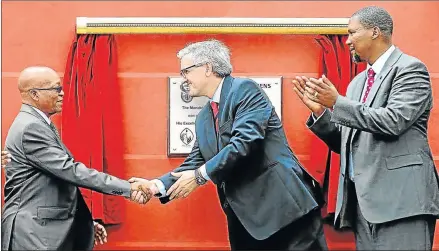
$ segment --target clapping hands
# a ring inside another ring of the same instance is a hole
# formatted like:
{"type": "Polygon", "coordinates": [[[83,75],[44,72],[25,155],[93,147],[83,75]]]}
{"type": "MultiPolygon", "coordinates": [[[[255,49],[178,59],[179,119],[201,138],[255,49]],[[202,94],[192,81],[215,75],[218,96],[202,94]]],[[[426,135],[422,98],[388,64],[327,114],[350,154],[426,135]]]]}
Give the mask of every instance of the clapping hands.
{"type": "Polygon", "coordinates": [[[334,106],[339,94],[336,88],[326,76],[322,74],[322,77],[318,79],[314,78],[301,77],[297,77],[292,81],[293,85],[293,89],[297,95],[302,101],[312,112],[318,116],[323,112],[325,108],[331,108],[334,106]]]}

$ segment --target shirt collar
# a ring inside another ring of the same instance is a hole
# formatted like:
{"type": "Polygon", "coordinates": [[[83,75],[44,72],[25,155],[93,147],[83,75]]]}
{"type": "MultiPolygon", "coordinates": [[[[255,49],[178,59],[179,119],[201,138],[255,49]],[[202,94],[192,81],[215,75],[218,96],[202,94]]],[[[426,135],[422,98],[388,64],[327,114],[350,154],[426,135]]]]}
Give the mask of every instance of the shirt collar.
{"type": "Polygon", "coordinates": [[[51,121],[47,115],[40,110],[32,106],[31,106],[34,110],[40,114],[49,125],[51,124],[51,121]]]}
{"type": "Polygon", "coordinates": [[[380,73],[383,68],[385,63],[388,59],[392,53],[395,49],[395,47],[393,44],[389,49],[378,58],[372,66],[368,64],[367,66],[367,70],[372,67],[373,71],[375,72],[375,76],[376,76],[380,73]]]}
{"type": "Polygon", "coordinates": [[[209,100],[217,103],[221,102],[220,101],[222,87],[224,80],[224,78],[223,78],[217,88],[211,100],[209,100]]]}

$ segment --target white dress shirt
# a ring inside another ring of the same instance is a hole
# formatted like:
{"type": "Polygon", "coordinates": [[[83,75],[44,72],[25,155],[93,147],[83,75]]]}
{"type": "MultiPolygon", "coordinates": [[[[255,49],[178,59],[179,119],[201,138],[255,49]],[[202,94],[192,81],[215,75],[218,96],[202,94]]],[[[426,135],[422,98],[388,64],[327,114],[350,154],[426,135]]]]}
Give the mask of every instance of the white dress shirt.
{"type": "Polygon", "coordinates": [[[51,121],[47,115],[43,112],[37,108],[36,108],[32,106],[31,107],[42,116],[49,125],[51,124],[51,121]]]}
{"type": "MultiPolygon", "coordinates": [[[[369,65],[368,63],[366,71],[370,69],[368,68],[372,68],[375,73],[374,80],[375,81],[377,77],[382,70],[386,61],[387,61],[390,56],[395,49],[395,47],[393,44],[388,50],[377,59],[373,65],[369,65]]],[[[366,83],[364,86],[360,101],[361,100],[362,100],[364,96],[364,94],[367,88],[367,80],[366,78],[366,83]]]]}

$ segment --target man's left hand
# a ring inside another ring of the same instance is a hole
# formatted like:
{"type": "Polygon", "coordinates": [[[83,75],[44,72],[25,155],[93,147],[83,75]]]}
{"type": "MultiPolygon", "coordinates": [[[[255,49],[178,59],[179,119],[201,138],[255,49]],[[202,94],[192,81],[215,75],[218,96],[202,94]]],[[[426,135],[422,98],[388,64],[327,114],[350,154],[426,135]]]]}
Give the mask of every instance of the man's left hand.
{"type": "Polygon", "coordinates": [[[100,224],[96,222],[94,222],[94,239],[95,245],[98,245],[98,243],[103,244],[107,242],[107,233],[105,229],[105,227],[100,224]]]}
{"type": "Polygon", "coordinates": [[[310,78],[308,83],[306,81],[306,94],[308,98],[315,102],[319,103],[327,108],[332,108],[335,104],[339,94],[335,86],[328,80],[324,74],[321,79],[310,78]]]}
{"type": "Polygon", "coordinates": [[[176,199],[179,198],[185,198],[199,186],[196,182],[195,177],[195,171],[193,170],[189,170],[187,171],[178,172],[176,173],[172,172],[171,174],[175,177],[179,177],[179,179],[171,186],[167,192],[167,195],[170,196],[170,200],[176,199]]]}

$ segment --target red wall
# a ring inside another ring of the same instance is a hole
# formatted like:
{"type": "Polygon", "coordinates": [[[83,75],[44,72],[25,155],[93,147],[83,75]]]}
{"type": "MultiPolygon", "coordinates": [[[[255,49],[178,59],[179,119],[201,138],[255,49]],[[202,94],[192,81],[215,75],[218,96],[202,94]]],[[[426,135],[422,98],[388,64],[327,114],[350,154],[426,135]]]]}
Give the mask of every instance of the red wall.
{"type": "MultiPolygon", "coordinates": [[[[2,146],[9,127],[20,107],[20,99],[17,88],[17,77],[23,68],[32,65],[47,65],[59,72],[62,76],[69,47],[74,35],[76,16],[116,17],[131,16],[155,17],[349,17],[355,10],[368,5],[378,5],[386,8],[394,18],[394,43],[404,51],[419,58],[427,64],[432,77],[434,94],[438,92],[439,76],[439,34],[436,27],[439,22],[439,2],[347,2],[343,1],[323,2],[261,2],[218,1],[200,2],[196,1],[164,2],[28,2],[11,1],[2,3],[2,122],[2,146]]],[[[167,77],[178,75],[179,65],[174,54],[188,42],[214,37],[222,40],[231,47],[235,75],[283,76],[283,120],[290,145],[303,163],[307,164],[311,150],[311,135],[304,125],[308,112],[295,96],[290,86],[291,78],[299,75],[317,76],[319,48],[311,36],[276,35],[270,36],[242,35],[117,35],[119,61],[119,80],[121,91],[125,145],[125,178],[136,176],[153,178],[177,166],[183,159],[169,159],[166,155],[167,133],[167,77]]],[[[210,185],[199,189],[186,200],[176,201],[164,206],[155,201],[145,206],[140,206],[127,201],[126,223],[109,228],[109,242],[104,248],[126,248],[153,249],[186,248],[223,249],[228,246],[225,221],[218,202],[214,186],[210,185]]],[[[336,234],[328,228],[329,245],[333,248],[352,247],[351,235],[336,234]]],[[[434,154],[439,153],[439,130],[432,127],[438,120],[439,109],[434,109],[430,121],[429,137],[434,154]]],[[[60,125],[60,115],[53,120],[60,125]]],[[[439,96],[435,95],[435,104],[439,96]]],[[[439,155],[434,155],[437,162],[439,155]]]]}

